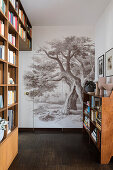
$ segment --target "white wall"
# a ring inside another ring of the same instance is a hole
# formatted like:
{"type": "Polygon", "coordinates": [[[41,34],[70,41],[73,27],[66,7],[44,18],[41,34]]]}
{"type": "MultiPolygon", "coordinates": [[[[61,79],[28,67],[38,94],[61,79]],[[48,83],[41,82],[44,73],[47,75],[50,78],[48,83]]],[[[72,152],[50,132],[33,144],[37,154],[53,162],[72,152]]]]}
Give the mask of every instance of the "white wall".
{"type": "MultiPolygon", "coordinates": [[[[50,41],[54,39],[58,39],[58,40],[68,36],[87,36],[94,40],[94,29],[93,27],[85,26],[71,26],[63,27],[65,26],[58,27],[54,26],[38,27],[34,26],[36,27],[33,27],[33,51],[31,52],[20,52],[19,61],[20,68],[19,75],[19,117],[19,127],[24,127],[26,128],[33,127],[33,102],[29,100],[28,95],[27,97],[24,93],[28,90],[25,89],[24,83],[24,79],[23,77],[26,71],[29,71],[29,66],[31,65],[32,61],[33,54],[35,50],[37,50],[40,46],[44,45],[45,42],[50,41]]],[[[82,122],[76,121],[76,119],[79,120],[78,118],[73,117],[73,118],[76,122],[75,124],[72,118],[61,121],[53,124],[52,122],[44,123],[40,123],[39,120],[35,119],[34,124],[35,122],[35,127],[39,127],[37,128],[44,127],[59,127],[63,128],[65,127],[78,128],[82,127],[82,122]]]]}
{"type": "Polygon", "coordinates": [[[97,81],[98,77],[98,73],[97,69],[98,71],[97,61],[98,61],[97,59],[106,52],[110,49],[113,48],[113,0],[111,0],[111,1],[99,19],[96,25],[95,36],[95,67],[96,65],[95,70],[95,78],[97,81]]]}

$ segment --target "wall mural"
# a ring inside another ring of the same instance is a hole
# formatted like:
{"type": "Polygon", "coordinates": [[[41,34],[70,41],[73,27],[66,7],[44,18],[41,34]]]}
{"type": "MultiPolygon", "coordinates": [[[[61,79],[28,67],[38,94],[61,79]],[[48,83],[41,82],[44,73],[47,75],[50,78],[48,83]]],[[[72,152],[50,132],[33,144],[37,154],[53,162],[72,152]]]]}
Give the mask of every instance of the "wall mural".
{"type": "MultiPolygon", "coordinates": [[[[29,97],[34,100],[34,113],[38,121],[45,122],[50,122],[57,123],[61,121],[63,129],[63,124],[65,120],[70,119],[73,124],[75,124],[78,122],[82,122],[82,113],[83,89],[84,83],[88,80],[94,80],[94,70],[95,66],[94,57],[94,43],[90,38],[86,37],[82,37],[70,36],[72,37],[67,37],[61,40],[54,40],[50,42],[45,42],[45,46],[42,47],[36,51],[35,51],[32,59],[34,63],[29,66],[29,72],[25,73],[24,78],[24,83],[26,88],[29,92],[29,97]]],[[[67,125],[68,128],[71,125],[67,125]]]]}

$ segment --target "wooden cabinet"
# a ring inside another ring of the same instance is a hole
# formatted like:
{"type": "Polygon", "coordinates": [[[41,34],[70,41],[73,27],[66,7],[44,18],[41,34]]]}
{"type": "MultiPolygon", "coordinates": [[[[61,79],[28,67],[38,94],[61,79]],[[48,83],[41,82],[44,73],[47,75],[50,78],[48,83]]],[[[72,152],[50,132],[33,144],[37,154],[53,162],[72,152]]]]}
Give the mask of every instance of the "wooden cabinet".
{"type": "Polygon", "coordinates": [[[0,95],[2,99],[3,103],[0,107],[0,117],[5,118],[3,119],[9,120],[9,112],[13,112],[13,119],[12,124],[10,129],[9,131],[9,126],[6,127],[4,138],[0,143],[0,170],[7,170],[11,164],[18,152],[18,83],[19,61],[19,50],[25,51],[29,51],[32,50],[32,27],[23,7],[20,1],[21,0],[14,0],[16,1],[8,0],[1,0],[4,5],[3,6],[0,10],[0,95]]]}
{"type": "Polygon", "coordinates": [[[15,128],[15,130],[13,130],[13,132],[9,134],[5,140],[0,144],[0,170],[7,170],[11,164],[18,152],[18,128],[15,128]]]}
{"type": "Polygon", "coordinates": [[[83,129],[87,132],[89,136],[89,140],[92,140],[93,142],[96,146],[100,153],[100,160],[101,164],[107,164],[109,163],[111,158],[113,155],[113,91],[110,97],[107,97],[95,96],[84,93],[83,108],[83,129]]]}

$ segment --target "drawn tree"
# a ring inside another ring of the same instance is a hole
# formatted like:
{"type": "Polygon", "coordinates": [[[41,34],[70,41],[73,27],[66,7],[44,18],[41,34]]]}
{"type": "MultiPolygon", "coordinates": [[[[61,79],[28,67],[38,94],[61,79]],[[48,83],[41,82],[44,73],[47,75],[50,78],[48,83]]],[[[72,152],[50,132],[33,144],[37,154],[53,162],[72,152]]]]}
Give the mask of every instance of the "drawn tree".
{"type": "Polygon", "coordinates": [[[28,88],[30,92],[30,97],[38,97],[42,96],[47,92],[53,92],[54,90],[57,86],[57,82],[64,80],[67,85],[69,86],[70,90],[70,92],[65,102],[62,112],[66,114],[70,114],[72,109],[73,110],[77,110],[77,99],[79,98],[80,103],[82,104],[83,98],[82,94],[83,90],[84,83],[88,80],[94,80],[94,53],[95,53],[94,49],[94,45],[91,39],[87,37],[82,37],[70,36],[72,37],[67,37],[62,40],[63,41],[58,40],[54,40],[50,42],[46,43],[46,47],[41,47],[38,51],[37,49],[36,54],[43,57],[43,55],[47,57],[47,61],[40,62],[40,57],[33,57],[34,63],[31,67],[33,69],[24,76],[26,88],[28,88]]]}

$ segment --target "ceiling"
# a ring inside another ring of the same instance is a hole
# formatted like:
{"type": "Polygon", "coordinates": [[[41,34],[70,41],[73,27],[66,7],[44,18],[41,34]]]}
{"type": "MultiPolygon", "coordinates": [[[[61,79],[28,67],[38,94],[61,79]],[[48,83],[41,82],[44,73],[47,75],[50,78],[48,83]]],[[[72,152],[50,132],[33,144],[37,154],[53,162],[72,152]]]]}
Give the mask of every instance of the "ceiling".
{"type": "Polygon", "coordinates": [[[30,21],[33,26],[63,26],[68,25],[66,26],[73,25],[95,25],[96,22],[98,18],[102,13],[108,4],[111,0],[21,0],[22,3],[30,21]]]}

